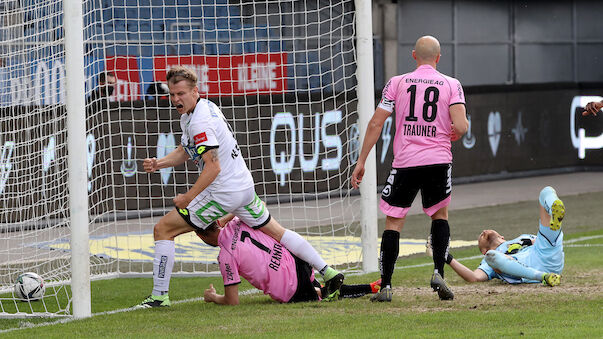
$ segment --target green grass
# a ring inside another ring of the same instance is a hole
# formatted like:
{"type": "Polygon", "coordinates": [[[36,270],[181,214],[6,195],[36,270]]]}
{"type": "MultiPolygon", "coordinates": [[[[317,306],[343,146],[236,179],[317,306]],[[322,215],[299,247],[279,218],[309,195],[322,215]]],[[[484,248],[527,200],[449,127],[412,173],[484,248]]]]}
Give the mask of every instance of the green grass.
{"type": "MultiPolygon", "coordinates": [[[[536,285],[507,285],[497,281],[473,284],[466,283],[447,267],[446,278],[455,292],[455,301],[441,302],[429,288],[431,259],[422,254],[399,259],[393,280],[394,300],[390,303],[371,303],[367,297],[330,303],[279,304],[262,294],[241,296],[241,305],[234,307],[220,306],[199,301],[174,304],[171,308],[143,310],[95,316],[88,319],[0,333],[0,338],[61,337],[241,337],[400,338],[440,337],[445,338],[489,337],[496,338],[527,337],[592,338],[602,336],[601,311],[603,307],[603,259],[600,254],[603,237],[573,243],[587,246],[579,247],[565,246],[566,260],[561,285],[553,288],[536,285]],[[407,268],[401,267],[426,263],[423,267],[407,268]]],[[[536,231],[538,217],[534,201],[450,212],[454,239],[473,240],[486,222],[508,237],[536,231]]],[[[122,309],[138,303],[152,288],[152,278],[133,278],[98,281],[92,282],[92,312],[96,313],[122,309]]],[[[603,227],[597,215],[603,193],[594,193],[563,198],[569,213],[564,223],[565,240],[581,237],[603,235],[603,227]]],[[[211,282],[221,291],[221,278],[172,278],[170,292],[172,301],[202,297],[203,291],[211,282]]],[[[0,330],[24,327],[33,324],[57,321],[45,319],[1,319],[0,330]]],[[[427,233],[425,216],[412,216],[402,235],[427,233]]],[[[378,279],[378,273],[346,277],[346,283],[365,283],[378,279]]],[[[460,259],[478,254],[475,248],[454,250],[455,257],[460,259]]],[[[479,258],[461,261],[473,270],[479,263],[479,258]]],[[[240,290],[252,289],[248,283],[242,283],[240,290]]]]}

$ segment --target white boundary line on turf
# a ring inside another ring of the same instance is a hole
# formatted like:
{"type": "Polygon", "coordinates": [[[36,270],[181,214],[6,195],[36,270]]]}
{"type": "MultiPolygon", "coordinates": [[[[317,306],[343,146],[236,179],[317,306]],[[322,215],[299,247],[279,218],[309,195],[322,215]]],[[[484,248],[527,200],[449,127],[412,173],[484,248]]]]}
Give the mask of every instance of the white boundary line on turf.
{"type": "Polygon", "coordinates": [[[603,235],[596,235],[592,236],[587,236],[571,239],[563,242],[566,244],[569,244],[577,242],[589,240],[601,238],[603,237],[603,235]]]}
{"type": "MultiPolygon", "coordinates": [[[[127,312],[142,309],[135,306],[127,308],[121,309],[96,313],[93,314],[93,316],[102,315],[106,315],[127,312]]],[[[196,297],[198,298],[194,298],[179,300],[172,302],[172,304],[177,304],[193,302],[199,301],[203,301],[205,299],[202,297],[196,297]]],[[[243,291],[238,294],[240,295],[244,295],[242,296],[255,294],[261,292],[257,289],[253,288],[252,289],[243,291]]]]}
{"type": "MultiPolygon", "coordinates": [[[[61,324],[70,322],[80,319],[70,318],[49,322],[34,324],[30,326],[0,330],[0,334],[29,328],[42,327],[57,324],[61,324]]],[[[567,247],[596,247],[603,246],[603,244],[574,244],[572,243],[594,239],[602,238],[603,235],[596,235],[594,236],[587,236],[564,241],[564,244],[568,244],[567,247]]],[[[128,308],[102,312],[92,314],[93,316],[104,315],[108,315],[132,311],[141,309],[136,307],[130,307],[128,308]]],[[[423,267],[433,265],[432,261],[427,263],[397,267],[396,270],[423,267]]],[[[186,299],[174,301],[173,304],[177,304],[200,301],[204,301],[203,297],[186,299]]],[[[240,295],[251,295],[261,292],[253,287],[252,289],[240,292],[240,295]]],[[[484,255],[476,255],[474,256],[466,257],[457,259],[458,261],[462,261],[482,258],[484,255]]]]}
{"type": "MultiPolygon", "coordinates": [[[[83,320],[85,319],[66,318],[54,321],[28,325],[22,327],[0,330],[0,334],[24,329],[42,327],[51,325],[68,323],[77,320],[83,320]]],[[[125,308],[116,310],[94,313],[91,316],[108,315],[143,309],[135,306],[133,307],[125,308]]],[[[205,299],[202,297],[173,301],[172,304],[179,304],[199,301],[203,301],[205,299]]],[[[261,292],[257,289],[253,288],[251,289],[240,292],[240,295],[250,295],[255,294],[261,292]]]]}

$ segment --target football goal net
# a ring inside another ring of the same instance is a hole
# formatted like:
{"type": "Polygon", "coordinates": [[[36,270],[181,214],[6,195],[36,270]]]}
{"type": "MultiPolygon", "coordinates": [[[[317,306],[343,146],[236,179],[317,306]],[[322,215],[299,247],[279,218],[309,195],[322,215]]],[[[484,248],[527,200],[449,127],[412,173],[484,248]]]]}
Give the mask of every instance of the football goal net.
{"type": "MultiPolygon", "coordinates": [[[[0,317],[55,316],[90,316],[90,280],[137,276],[152,276],[154,252],[153,225],[174,207],[173,197],[188,190],[200,174],[193,163],[145,174],[142,159],[165,156],[180,144],[179,114],[170,105],[165,73],[174,65],[185,65],[197,73],[199,94],[217,104],[231,126],[255,182],[256,192],[279,223],[305,236],[327,262],[349,272],[377,269],[376,192],[374,168],[368,165],[362,195],[355,195],[348,182],[360,149],[363,128],[374,109],[371,18],[371,1],[143,0],[3,0],[0,9],[0,317]],[[39,300],[23,300],[14,291],[16,278],[27,271],[43,278],[46,292],[39,300]]],[[[216,257],[218,252],[191,233],[176,237],[175,275],[219,275],[216,257]]]]}

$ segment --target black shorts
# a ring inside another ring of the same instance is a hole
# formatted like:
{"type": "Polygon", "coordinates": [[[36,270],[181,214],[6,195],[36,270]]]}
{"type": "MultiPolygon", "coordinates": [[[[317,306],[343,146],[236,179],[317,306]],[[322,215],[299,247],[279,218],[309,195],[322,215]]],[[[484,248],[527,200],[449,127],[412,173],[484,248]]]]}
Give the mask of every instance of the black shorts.
{"type": "Polygon", "coordinates": [[[439,209],[449,204],[452,187],[451,176],[452,164],[438,164],[433,165],[405,168],[392,169],[382,192],[380,208],[386,215],[400,218],[405,217],[415,198],[419,190],[421,189],[422,203],[425,213],[431,216],[439,209]]]}
{"type": "Polygon", "coordinates": [[[306,262],[300,259],[293,255],[296,264],[297,280],[297,289],[295,293],[289,301],[290,303],[297,302],[315,301],[319,300],[319,298],[315,288],[316,280],[311,281],[312,273],[312,267],[306,262]]]}

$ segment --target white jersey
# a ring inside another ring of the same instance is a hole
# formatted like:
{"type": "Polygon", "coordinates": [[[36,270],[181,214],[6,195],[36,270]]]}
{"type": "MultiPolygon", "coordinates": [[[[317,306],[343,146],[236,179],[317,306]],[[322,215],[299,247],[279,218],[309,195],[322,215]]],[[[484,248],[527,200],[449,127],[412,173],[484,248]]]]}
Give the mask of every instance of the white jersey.
{"type": "Polygon", "coordinates": [[[205,190],[209,192],[234,192],[254,186],[253,179],[241,155],[237,142],[231,129],[219,108],[209,100],[199,99],[193,112],[181,115],[180,123],[183,134],[181,140],[181,144],[191,159],[202,172],[204,165],[202,154],[211,149],[217,148],[221,170],[215,180],[205,190]]]}

